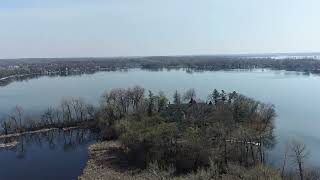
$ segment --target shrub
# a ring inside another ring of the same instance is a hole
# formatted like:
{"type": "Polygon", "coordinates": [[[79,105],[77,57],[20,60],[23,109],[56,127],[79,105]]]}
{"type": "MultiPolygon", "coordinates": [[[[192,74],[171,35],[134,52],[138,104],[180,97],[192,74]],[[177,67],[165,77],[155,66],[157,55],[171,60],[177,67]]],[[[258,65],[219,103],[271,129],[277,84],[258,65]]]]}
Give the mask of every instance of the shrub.
{"type": "Polygon", "coordinates": [[[123,123],[123,125],[118,127],[123,128],[124,133],[120,136],[120,140],[123,144],[123,145],[129,149],[129,157],[133,157],[135,161],[140,161],[142,164],[142,166],[146,166],[148,162],[154,161],[155,160],[161,163],[166,163],[163,161],[171,161],[172,157],[175,153],[176,141],[178,133],[176,123],[169,123],[164,121],[166,120],[159,116],[155,116],[149,117],[148,116],[136,119],[138,117],[129,118],[131,117],[126,118],[127,123],[123,123]]]}

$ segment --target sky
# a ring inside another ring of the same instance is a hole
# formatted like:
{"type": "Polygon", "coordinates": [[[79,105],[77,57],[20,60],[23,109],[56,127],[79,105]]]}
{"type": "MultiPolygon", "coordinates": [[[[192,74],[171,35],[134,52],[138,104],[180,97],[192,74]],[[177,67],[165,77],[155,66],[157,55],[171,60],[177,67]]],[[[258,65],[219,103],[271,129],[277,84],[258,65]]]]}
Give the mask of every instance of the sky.
{"type": "Polygon", "coordinates": [[[320,0],[315,0],[0,0],[0,58],[81,57],[145,56],[172,55],[199,55],[277,53],[304,52],[320,52],[320,0]]]}

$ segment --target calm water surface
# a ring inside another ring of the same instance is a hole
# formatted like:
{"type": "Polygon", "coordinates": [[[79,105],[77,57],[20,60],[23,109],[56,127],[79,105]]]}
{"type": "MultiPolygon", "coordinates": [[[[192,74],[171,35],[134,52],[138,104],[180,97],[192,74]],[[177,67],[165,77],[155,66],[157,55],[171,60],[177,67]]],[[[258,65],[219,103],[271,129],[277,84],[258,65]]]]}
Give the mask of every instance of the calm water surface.
{"type": "MultiPolygon", "coordinates": [[[[275,163],[280,160],[281,151],[284,142],[292,138],[298,139],[304,142],[308,146],[311,156],[308,162],[315,165],[320,165],[320,111],[318,103],[320,102],[320,77],[316,75],[304,75],[300,73],[293,72],[264,70],[242,71],[224,71],[187,73],[183,70],[148,71],[137,69],[133,69],[128,71],[106,72],[100,72],[95,74],[89,75],[62,77],[43,77],[22,82],[14,82],[4,87],[0,87],[0,116],[9,113],[17,104],[23,107],[25,112],[34,113],[41,111],[50,106],[54,106],[60,103],[62,97],[83,97],[89,102],[97,104],[102,93],[113,88],[126,87],[131,87],[135,85],[139,85],[156,92],[160,90],[171,96],[175,90],[182,92],[190,88],[195,88],[199,98],[205,99],[210,92],[215,88],[228,91],[235,91],[267,103],[271,103],[275,105],[278,116],[276,120],[276,132],[278,144],[273,151],[270,158],[275,163]]],[[[45,165],[52,162],[43,160],[38,162],[45,165]]],[[[5,155],[0,151],[0,158],[5,155]]],[[[47,153],[43,158],[49,156],[47,153]]]]}
{"type": "MultiPolygon", "coordinates": [[[[88,146],[96,140],[95,135],[88,130],[72,130],[68,131],[56,130],[55,131],[45,132],[37,134],[31,134],[22,136],[18,138],[8,139],[5,141],[18,141],[19,143],[14,149],[4,149],[0,150],[0,180],[16,180],[20,179],[41,180],[72,180],[77,178],[82,172],[86,164],[88,157],[88,146]]],[[[4,143],[2,139],[0,143],[4,143]]]]}

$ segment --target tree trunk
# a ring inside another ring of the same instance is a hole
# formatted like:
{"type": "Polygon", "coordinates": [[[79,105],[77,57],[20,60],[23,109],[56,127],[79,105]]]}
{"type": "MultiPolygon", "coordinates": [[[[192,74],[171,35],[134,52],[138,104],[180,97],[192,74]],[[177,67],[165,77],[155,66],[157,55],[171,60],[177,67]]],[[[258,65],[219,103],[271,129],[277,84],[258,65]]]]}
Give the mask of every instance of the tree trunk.
{"type": "Polygon", "coordinates": [[[254,165],[256,163],[256,159],[254,153],[253,145],[250,145],[251,152],[253,163],[254,161],[254,165]]]}
{"type": "Polygon", "coordinates": [[[303,175],[302,164],[303,163],[299,162],[299,170],[300,176],[300,180],[303,180],[303,175]]]}
{"type": "Polygon", "coordinates": [[[224,162],[227,167],[228,162],[227,153],[227,142],[225,138],[224,141],[224,162]]]}

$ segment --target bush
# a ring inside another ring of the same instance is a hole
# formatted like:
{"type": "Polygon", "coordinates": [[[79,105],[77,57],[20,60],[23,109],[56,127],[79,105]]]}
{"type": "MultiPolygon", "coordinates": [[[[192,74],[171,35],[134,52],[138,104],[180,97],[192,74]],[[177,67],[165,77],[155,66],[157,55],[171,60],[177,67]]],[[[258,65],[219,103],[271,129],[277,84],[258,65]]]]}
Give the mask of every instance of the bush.
{"type": "Polygon", "coordinates": [[[249,170],[243,175],[244,179],[251,180],[280,180],[282,179],[279,173],[273,169],[267,166],[262,165],[258,165],[253,168],[249,170]]]}
{"type": "Polygon", "coordinates": [[[163,161],[171,161],[172,157],[175,153],[175,149],[177,140],[177,135],[178,133],[176,123],[169,123],[165,121],[166,120],[159,116],[154,116],[150,117],[146,116],[141,118],[133,117],[129,117],[123,120],[122,126],[117,127],[120,129],[121,128],[124,133],[120,135],[120,140],[123,144],[123,145],[129,149],[129,157],[133,157],[135,161],[140,161],[142,166],[146,166],[148,162],[157,161],[161,163],[166,163],[163,161]]]}

